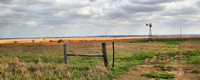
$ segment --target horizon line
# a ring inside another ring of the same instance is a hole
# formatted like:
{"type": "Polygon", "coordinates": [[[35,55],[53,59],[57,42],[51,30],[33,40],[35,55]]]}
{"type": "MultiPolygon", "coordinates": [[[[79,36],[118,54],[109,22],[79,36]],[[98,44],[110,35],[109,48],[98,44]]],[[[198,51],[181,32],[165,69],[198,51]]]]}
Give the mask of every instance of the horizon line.
{"type": "MultiPolygon", "coordinates": [[[[45,38],[72,38],[85,37],[147,37],[150,35],[97,35],[95,36],[69,36],[55,37],[26,37],[12,38],[0,38],[1,39],[32,39],[45,38]]],[[[181,34],[183,35],[177,34],[169,34],[165,35],[161,34],[156,34],[158,35],[152,35],[153,37],[158,36],[165,37],[169,37],[182,36],[200,36],[200,34],[181,34]]]]}

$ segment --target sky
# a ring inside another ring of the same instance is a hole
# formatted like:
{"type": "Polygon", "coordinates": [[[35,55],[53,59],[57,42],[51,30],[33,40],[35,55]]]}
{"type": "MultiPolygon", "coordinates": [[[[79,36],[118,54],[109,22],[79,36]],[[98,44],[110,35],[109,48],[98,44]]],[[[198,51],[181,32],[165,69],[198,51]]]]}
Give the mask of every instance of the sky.
{"type": "Polygon", "coordinates": [[[182,34],[200,34],[200,0],[0,0],[0,38],[18,38],[41,37],[59,37],[82,36],[86,36],[111,35],[148,35],[149,27],[146,26],[147,23],[152,23],[152,35],[163,35],[180,34],[180,27],[182,27],[182,34]]]}

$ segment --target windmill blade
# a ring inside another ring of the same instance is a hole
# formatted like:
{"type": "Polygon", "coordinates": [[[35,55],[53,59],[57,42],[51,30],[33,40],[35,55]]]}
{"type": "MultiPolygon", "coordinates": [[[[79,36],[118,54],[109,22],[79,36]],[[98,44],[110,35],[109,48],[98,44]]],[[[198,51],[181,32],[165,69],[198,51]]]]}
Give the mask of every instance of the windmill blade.
{"type": "Polygon", "coordinates": [[[152,23],[149,23],[149,27],[152,27],[152,23]]]}

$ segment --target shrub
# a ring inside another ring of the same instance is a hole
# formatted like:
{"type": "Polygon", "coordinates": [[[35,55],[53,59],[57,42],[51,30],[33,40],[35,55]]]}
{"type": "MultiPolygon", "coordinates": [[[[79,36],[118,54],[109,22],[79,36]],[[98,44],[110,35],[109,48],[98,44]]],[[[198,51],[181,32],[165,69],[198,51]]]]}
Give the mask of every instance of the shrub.
{"type": "Polygon", "coordinates": [[[14,43],[19,43],[16,41],[14,41],[14,43]]]}
{"type": "Polygon", "coordinates": [[[48,41],[51,42],[55,42],[57,41],[51,40],[48,41]]]}
{"type": "Polygon", "coordinates": [[[36,42],[34,41],[36,40],[32,40],[32,43],[36,42]]]}
{"type": "Polygon", "coordinates": [[[65,41],[61,39],[56,42],[59,43],[64,42],[65,41]]]}

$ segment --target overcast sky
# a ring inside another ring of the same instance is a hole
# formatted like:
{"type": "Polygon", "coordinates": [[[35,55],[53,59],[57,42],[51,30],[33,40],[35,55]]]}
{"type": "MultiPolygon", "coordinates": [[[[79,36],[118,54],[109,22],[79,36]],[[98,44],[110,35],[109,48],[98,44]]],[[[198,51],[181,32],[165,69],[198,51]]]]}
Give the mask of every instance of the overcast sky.
{"type": "Polygon", "coordinates": [[[109,35],[148,35],[148,27],[146,27],[146,23],[152,23],[153,25],[152,29],[153,35],[158,34],[164,35],[169,34],[179,34],[180,27],[183,27],[182,34],[200,34],[200,0],[0,0],[0,38],[14,38],[37,37],[57,37],[80,36],[87,36],[106,35],[106,33],[109,35]]]}

